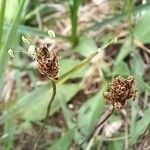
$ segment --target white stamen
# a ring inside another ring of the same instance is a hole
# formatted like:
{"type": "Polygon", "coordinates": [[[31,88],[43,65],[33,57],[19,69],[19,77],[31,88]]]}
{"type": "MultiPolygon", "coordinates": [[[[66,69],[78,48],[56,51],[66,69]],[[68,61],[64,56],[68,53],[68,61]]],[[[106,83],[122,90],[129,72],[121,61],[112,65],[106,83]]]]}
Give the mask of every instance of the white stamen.
{"type": "Polygon", "coordinates": [[[53,30],[49,30],[48,33],[48,34],[52,40],[53,39],[55,38],[55,32],[53,30]]]}
{"type": "Polygon", "coordinates": [[[21,37],[23,42],[26,44],[30,44],[29,40],[24,36],[21,37]]]}
{"type": "Polygon", "coordinates": [[[14,53],[12,49],[10,49],[9,48],[8,53],[12,58],[14,57],[14,53]]]}
{"type": "Polygon", "coordinates": [[[34,45],[30,45],[28,48],[28,54],[33,57],[35,57],[36,53],[36,47],[34,45]]]}

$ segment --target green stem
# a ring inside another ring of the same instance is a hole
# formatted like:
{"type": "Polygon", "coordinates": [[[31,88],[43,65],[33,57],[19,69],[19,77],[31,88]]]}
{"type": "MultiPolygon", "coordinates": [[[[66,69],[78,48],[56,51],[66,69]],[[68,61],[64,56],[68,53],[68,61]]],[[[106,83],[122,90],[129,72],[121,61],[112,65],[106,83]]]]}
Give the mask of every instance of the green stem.
{"type": "Polygon", "coordinates": [[[109,111],[108,109],[108,111],[105,115],[100,118],[100,120],[92,131],[91,133],[86,140],[85,140],[79,145],[82,146],[85,142],[89,142],[94,135],[97,129],[103,125],[104,125],[104,124],[109,118],[113,113],[114,111],[114,107],[112,107],[112,109],[111,107],[109,111]]]}
{"type": "Polygon", "coordinates": [[[71,31],[72,29],[71,40],[73,47],[77,45],[76,44],[78,43],[78,36],[77,32],[78,22],[78,14],[79,6],[81,2],[81,0],[71,0],[70,7],[70,12],[71,26],[72,27],[71,31]]]}
{"type": "Polygon", "coordinates": [[[38,135],[39,135],[35,141],[35,143],[33,147],[33,150],[36,150],[39,142],[42,136],[46,123],[46,122],[48,118],[51,107],[55,97],[56,93],[56,85],[55,81],[51,80],[53,91],[51,98],[48,105],[46,114],[44,120],[43,124],[40,130],[38,135]]]}

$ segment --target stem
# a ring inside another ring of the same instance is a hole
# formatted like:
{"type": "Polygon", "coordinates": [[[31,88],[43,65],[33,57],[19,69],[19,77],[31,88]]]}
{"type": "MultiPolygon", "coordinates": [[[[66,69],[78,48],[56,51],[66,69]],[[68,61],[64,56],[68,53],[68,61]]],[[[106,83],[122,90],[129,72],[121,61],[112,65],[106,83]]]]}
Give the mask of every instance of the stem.
{"type": "Polygon", "coordinates": [[[114,107],[112,107],[106,114],[100,121],[95,128],[96,131],[102,124],[103,124],[107,121],[112,114],[114,110],[114,107]]]}
{"type": "Polygon", "coordinates": [[[73,47],[76,46],[77,43],[79,39],[77,38],[79,38],[77,33],[78,23],[78,14],[79,6],[81,2],[81,0],[71,0],[70,7],[70,13],[71,25],[72,29],[70,30],[72,30],[71,39],[73,41],[71,41],[73,45],[73,47]]]}
{"type": "Polygon", "coordinates": [[[91,133],[87,139],[80,144],[81,145],[83,145],[87,140],[87,142],[91,140],[92,138],[92,136],[93,138],[96,132],[99,128],[100,127],[105,123],[112,114],[114,111],[114,107],[113,107],[111,108],[110,108],[106,114],[105,113],[103,117],[102,115],[102,117],[99,122],[98,122],[96,126],[91,133]]]}
{"type": "Polygon", "coordinates": [[[124,125],[125,131],[125,136],[124,143],[125,145],[124,148],[125,146],[124,150],[129,150],[129,130],[128,125],[130,121],[128,118],[129,118],[128,112],[127,109],[123,108],[121,109],[120,110],[120,111],[122,114],[124,118],[124,123],[125,121],[124,125]]]}
{"type": "Polygon", "coordinates": [[[48,118],[52,103],[53,103],[56,93],[56,85],[55,81],[51,80],[53,92],[50,100],[48,105],[46,114],[44,119],[43,124],[38,134],[39,136],[36,138],[35,143],[33,147],[33,150],[36,150],[39,142],[42,136],[46,123],[46,122],[48,118]]]}

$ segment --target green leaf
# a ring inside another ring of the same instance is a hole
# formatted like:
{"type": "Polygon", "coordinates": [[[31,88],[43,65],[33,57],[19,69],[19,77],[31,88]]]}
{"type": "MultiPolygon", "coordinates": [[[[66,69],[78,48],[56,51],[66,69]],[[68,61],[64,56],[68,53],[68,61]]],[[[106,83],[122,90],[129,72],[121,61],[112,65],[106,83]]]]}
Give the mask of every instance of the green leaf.
{"type": "Polygon", "coordinates": [[[117,75],[128,76],[130,73],[130,71],[127,64],[125,62],[121,61],[120,63],[115,65],[113,69],[113,76],[119,76],[117,75]]]}
{"type": "MultiPolygon", "coordinates": [[[[42,86],[36,89],[29,94],[24,96],[24,97],[20,98],[22,99],[20,100],[7,111],[4,115],[0,116],[0,123],[3,123],[4,122],[12,116],[18,114],[20,114],[20,112],[22,109],[27,107],[31,105],[36,105],[36,102],[38,98],[38,102],[42,101],[40,100],[46,97],[47,98],[47,102],[48,104],[48,100],[49,94],[48,96],[48,91],[51,90],[49,86],[50,85],[45,85],[43,86],[42,86]],[[40,96],[42,92],[43,95],[41,96],[40,96]],[[44,94],[43,93],[45,93],[46,91],[46,95],[44,94]]],[[[76,65],[71,69],[62,75],[58,81],[56,82],[57,84],[57,86],[62,84],[63,83],[70,77],[71,77],[71,75],[75,73],[85,66],[97,53],[95,53],[86,58],[78,64],[76,65]]],[[[76,90],[79,90],[76,85],[76,90]]],[[[70,91],[70,88],[67,90],[70,91]]]]}
{"type": "Polygon", "coordinates": [[[137,76],[135,76],[136,82],[136,86],[139,92],[140,91],[148,91],[150,94],[150,85],[149,84],[144,82],[143,79],[137,76]]]}
{"type": "Polygon", "coordinates": [[[140,16],[138,23],[135,25],[134,34],[135,38],[139,40],[144,43],[150,43],[150,35],[149,37],[150,33],[150,29],[149,27],[150,21],[149,17],[150,19],[150,10],[147,10],[143,11],[144,15],[140,16]]]}
{"type": "Polygon", "coordinates": [[[7,11],[5,16],[6,22],[10,22],[9,23],[13,20],[16,13],[16,11],[19,7],[19,0],[10,0],[12,1],[7,1],[6,5],[6,9],[7,11]]]}
{"type": "Polygon", "coordinates": [[[76,65],[71,69],[65,73],[61,76],[59,81],[58,82],[59,84],[63,83],[69,78],[75,74],[76,72],[80,72],[78,71],[80,70],[87,65],[90,61],[97,53],[98,52],[96,52],[92,54],[83,60],[78,64],[76,65]]]}
{"type": "MultiPolygon", "coordinates": [[[[38,36],[49,37],[48,33],[44,31],[40,30],[37,28],[24,25],[19,25],[18,28],[17,32],[20,34],[22,34],[26,35],[27,34],[33,36],[33,35],[38,36]]],[[[64,40],[68,40],[68,37],[66,37],[62,35],[56,33],[56,38],[62,38],[64,40]]],[[[10,28],[11,27],[7,24],[6,23],[4,27],[5,31],[8,31],[10,28]]]]}
{"type": "MultiPolygon", "coordinates": [[[[80,61],[76,59],[77,60],[73,59],[62,59],[59,64],[60,64],[61,67],[60,68],[59,73],[60,71],[60,76],[64,74],[64,73],[69,71],[72,67],[73,66],[77,65],[77,63],[78,65],[80,61]]],[[[82,77],[83,73],[82,71],[79,73],[74,73],[72,76],[72,78],[77,77],[82,77]]]]}
{"type": "Polygon", "coordinates": [[[62,110],[64,117],[65,120],[68,128],[70,129],[74,127],[75,125],[75,123],[73,121],[74,116],[72,111],[68,109],[64,100],[65,97],[62,96],[62,99],[60,99],[60,102],[62,110]]]}
{"type": "Polygon", "coordinates": [[[124,149],[124,142],[121,140],[117,141],[112,141],[108,143],[109,149],[110,150],[119,150],[124,149]]]}
{"type": "Polygon", "coordinates": [[[79,39],[79,43],[78,44],[75,48],[74,50],[79,53],[83,56],[87,57],[88,56],[90,55],[97,50],[97,47],[95,41],[93,39],[85,37],[83,37],[79,39]]]}
{"type": "Polygon", "coordinates": [[[132,135],[130,136],[132,136],[130,142],[132,144],[134,144],[137,140],[140,135],[142,135],[147,128],[150,123],[150,116],[149,118],[150,114],[150,108],[148,108],[148,109],[144,111],[144,115],[143,115],[142,119],[138,120],[134,129],[134,131],[132,135]]]}
{"type": "Polygon", "coordinates": [[[71,28],[72,32],[71,38],[73,46],[75,46],[77,44],[78,38],[77,32],[78,22],[78,12],[79,6],[81,2],[81,0],[70,0],[70,16],[71,24],[72,30],[71,28]]]}
{"type": "MultiPolygon", "coordinates": [[[[46,113],[48,103],[49,103],[50,98],[52,90],[47,84],[46,86],[40,87],[38,88],[30,94],[27,95],[22,98],[18,101],[16,103],[11,109],[7,111],[5,115],[1,118],[1,121],[5,121],[3,120],[8,119],[13,115],[18,115],[22,118],[29,121],[34,121],[38,120],[43,119],[46,113]]],[[[57,93],[54,102],[53,102],[50,114],[52,115],[52,114],[60,109],[60,101],[63,95],[63,97],[65,97],[64,101],[67,102],[71,99],[71,98],[79,89],[77,85],[73,84],[66,84],[57,86],[57,93]]]]}
{"type": "Polygon", "coordinates": [[[137,122],[136,118],[137,120],[137,115],[140,110],[139,109],[137,104],[136,103],[138,102],[134,101],[134,103],[132,100],[131,105],[131,115],[130,128],[130,133],[131,135],[134,134],[134,130],[136,125],[136,120],[137,122]]]}
{"type": "MultiPolygon", "coordinates": [[[[26,120],[30,121],[34,121],[38,120],[43,119],[46,113],[47,108],[50,98],[51,94],[50,92],[50,88],[48,87],[45,88],[47,89],[40,91],[39,90],[40,94],[37,98],[34,94],[33,103],[30,102],[30,106],[25,107],[21,108],[20,109],[20,113],[22,112],[21,118],[22,117],[26,120]]],[[[54,101],[51,108],[50,115],[57,111],[61,108],[61,104],[60,102],[63,98],[64,103],[67,103],[76,93],[80,88],[79,89],[78,85],[72,84],[62,84],[64,85],[57,86],[57,93],[54,101]]],[[[27,97],[27,99],[22,99],[22,101],[25,101],[33,99],[31,97],[27,97]]],[[[28,103],[29,102],[25,103],[28,104],[28,103]]]]}
{"type": "Polygon", "coordinates": [[[106,89],[106,85],[103,85],[103,86],[100,92],[94,96],[94,97],[89,100],[84,104],[82,106],[79,111],[78,120],[77,124],[79,129],[80,129],[81,133],[85,136],[84,137],[79,133],[76,138],[77,142],[81,142],[81,138],[83,140],[82,138],[86,139],[93,129],[98,121],[98,119],[102,113],[104,109],[104,104],[103,93],[106,89]]]}
{"type": "Polygon", "coordinates": [[[19,8],[16,15],[13,23],[9,34],[8,33],[8,38],[6,42],[5,43],[4,48],[1,52],[0,50],[0,67],[1,65],[0,70],[0,83],[3,83],[3,81],[5,70],[7,66],[8,57],[8,53],[7,52],[9,48],[13,48],[16,41],[14,40],[17,38],[15,38],[17,35],[17,28],[21,19],[21,16],[25,0],[22,0],[19,6],[19,8]]]}
{"type": "Polygon", "coordinates": [[[30,19],[34,16],[36,16],[37,13],[39,13],[48,7],[49,7],[49,3],[42,3],[44,4],[36,5],[38,6],[34,8],[36,9],[31,10],[28,14],[27,13],[23,19],[26,21],[30,19]]]}
{"type": "Polygon", "coordinates": [[[125,57],[127,57],[133,50],[134,49],[132,45],[132,41],[131,37],[128,37],[124,44],[123,45],[120,51],[119,50],[119,54],[117,56],[115,64],[119,64],[121,61],[125,59],[125,57]]]}
{"type": "Polygon", "coordinates": [[[6,2],[8,0],[1,0],[0,3],[1,7],[0,5],[0,50],[1,52],[2,42],[3,28],[4,21],[4,17],[6,2]]]}
{"type": "Polygon", "coordinates": [[[65,136],[64,134],[56,143],[55,142],[53,146],[48,149],[51,150],[69,150],[69,148],[72,143],[74,135],[74,129],[69,130],[66,134],[65,132],[65,136]]]}
{"type": "MultiPolygon", "coordinates": [[[[84,32],[87,32],[93,30],[97,30],[110,24],[112,27],[113,23],[115,26],[116,24],[117,23],[123,20],[128,19],[128,12],[123,12],[123,13],[113,16],[112,18],[106,19],[101,22],[97,22],[93,25],[84,30],[84,32]]],[[[138,14],[142,11],[144,10],[145,11],[150,9],[150,3],[145,3],[147,4],[137,6],[135,7],[134,8],[131,12],[132,15],[136,15],[138,12],[138,14]]]]}
{"type": "Polygon", "coordinates": [[[14,117],[11,117],[10,119],[5,122],[4,127],[4,133],[3,137],[5,137],[4,140],[4,147],[2,147],[6,150],[10,150],[14,149],[14,145],[15,135],[14,134],[16,130],[16,121],[14,117]]]}
{"type": "Polygon", "coordinates": [[[130,64],[133,74],[141,78],[143,77],[144,71],[144,63],[141,56],[137,50],[135,52],[134,50],[133,56],[131,60],[131,63],[130,64]]]}

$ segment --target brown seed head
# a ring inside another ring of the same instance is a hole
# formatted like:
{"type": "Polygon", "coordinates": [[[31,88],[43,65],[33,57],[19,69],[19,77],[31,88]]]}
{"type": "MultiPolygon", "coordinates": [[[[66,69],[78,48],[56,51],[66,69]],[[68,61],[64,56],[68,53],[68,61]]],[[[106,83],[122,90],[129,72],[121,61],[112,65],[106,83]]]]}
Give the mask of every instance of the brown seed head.
{"type": "Polygon", "coordinates": [[[112,83],[110,83],[108,88],[108,92],[105,92],[104,94],[104,98],[108,101],[109,101],[113,104],[115,108],[117,108],[121,109],[125,104],[128,99],[133,98],[133,100],[134,100],[136,96],[136,92],[134,78],[131,76],[130,76],[126,79],[122,78],[124,77],[119,76],[115,78],[112,81],[112,83]]]}
{"type": "Polygon", "coordinates": [[[37,51],[37,52],[36,56],[38,64],[38,69],[41,74],[52,80],[57,80],[59,78],[58,75],[59,66],[58,62],[58,58],[55,52],[54,51],[50,52],[49,53],[48,49],[45,47],[42,48],[37,51]]]}

